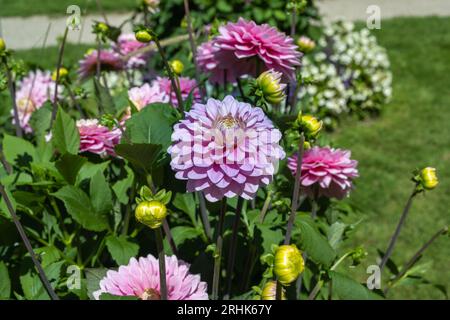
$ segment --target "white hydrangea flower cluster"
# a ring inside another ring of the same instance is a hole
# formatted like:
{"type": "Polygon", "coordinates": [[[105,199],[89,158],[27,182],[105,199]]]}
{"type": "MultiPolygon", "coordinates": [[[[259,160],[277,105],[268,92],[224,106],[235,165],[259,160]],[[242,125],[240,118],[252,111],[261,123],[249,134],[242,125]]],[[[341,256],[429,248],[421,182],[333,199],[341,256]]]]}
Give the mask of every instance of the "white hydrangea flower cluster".
{"type": "Polygon", "coordinates": [[[378,45],[375,37],[367,29],[355,30],[353,22],[337,22],[324,28],[324,36],[317,42],[322,51],[304,59],[303,77],[312,79],[313,83],[300,93],[301,98],[311,97],[307,100],[312,112],[316,112],[319,116],[325,113],[329,117],[334,117],[341,112],[352,112],[362,116],[366,113],[377,111],[390,100],[392,93],[392,75],[390,71],[390,63],[385,49],[378,45]],[[317,96],[310,96],[311,91],[317,96]]]}

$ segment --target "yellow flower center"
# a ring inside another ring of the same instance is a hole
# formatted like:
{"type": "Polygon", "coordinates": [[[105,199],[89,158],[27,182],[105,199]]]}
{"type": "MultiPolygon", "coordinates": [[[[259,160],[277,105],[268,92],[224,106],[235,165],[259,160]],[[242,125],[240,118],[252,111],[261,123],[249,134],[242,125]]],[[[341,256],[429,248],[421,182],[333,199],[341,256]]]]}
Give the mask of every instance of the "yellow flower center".
{"type": "Polygon", "coordinates": [[[140,296],[141,300],[161,300],[161,298],[160,294],[156,289],[150,288],[148,289],[146,289],[140,296]]]}

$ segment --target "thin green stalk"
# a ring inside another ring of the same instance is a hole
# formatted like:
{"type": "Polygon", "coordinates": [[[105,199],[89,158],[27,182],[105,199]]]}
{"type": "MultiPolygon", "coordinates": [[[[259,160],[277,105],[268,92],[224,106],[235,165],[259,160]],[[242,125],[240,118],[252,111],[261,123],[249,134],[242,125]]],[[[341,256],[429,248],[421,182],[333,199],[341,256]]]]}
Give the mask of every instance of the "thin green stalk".
{"type": "Polygon", "coordinates": [[[3,185],[0,183],[0,193],[2,196],[9,212],[25,246],[27,250],[31,257],[32,261],[36,268],[40,279],[46,291],[52,300],[59,300],[59,298],[56,294],[49,281],[33,249],[31,244],[17,215],[3,185]]]}
{"type": "Polygon", "coordinates": [[[213,276],[212,295],[212,300],[217,300],[218,298],[219,286],[221,263],[223,243],[223,229],[227,206],[226,198],[224,197],[222,201],[217,227],[217,231],[216,250],[214,258],[214,272],[213,276]]]}
{"type": "Polygon", "coordinates": [[[163,61],[164,66],[169,77],[171,82],[172,87],[176,94],[178,105],[179,108],[182,113],[184,110],[183,100],[181,94],[180,89],[177,85],[175,79],[175,75],[165,55],[164,49],[163,49],[159,40],[155,33],[154,35],[153,33],[153,40],[157,47],[159,53],[163,61]]]}
{"type": "MultiPolygon", "coordinates": [[[[321,279],[319,275],[319,279],[316,285],[313,289],[308,297],[308,300],[314,300],[322,287],[324,283],[324,280],[321,279]]],[[[330,269],[330,271],[334,271],[345,259],[353,253],[353,250],[346,253],[339,259],[336,262],[330,269]]]]}
{"type": "Polygon", "coordinates": [[[393,250],[399,235],[402,227],[410,210],[414,198],[418,193],[417,188],[417,184],[416,184],[410,196],[409,197],[397,226],[395,231],[392,237],[391,238],[388,248],[379,266],[382,272],[388,260],[392,254],[393,250]]]}
{"type": "Polygon", "coordinates": [[[16,101],[16,96],[15,83],[10,69],[9,68],[6,57],[3,57],[3,62],[5,66],[7,79],[8,83],[8,87],[10,92],[12,102],[13,110],[13,114],[15,123],[16,135],[18,137],[22,137],[23,135],[22,129],[20,125],[20,121],[16,101]]]}
{"type": "Polygon", "coordinates": [[[270,206],[272,199],[272,192],[270,191],[268,191],[267,196],[263,205],[263,207],[260,213],[259,219],[260,223],[263,223],[267,212],[270,206]]]}
{"type": "Polygon", "coordinates": [[[60,79],[60,69],[62,65],[63,58],[68,32],[68,27],[66,27],[60,48],[58,58],[56,72],[55,90],[54,91],[53,106],[51,120],[50,124],[50,128],[51,130],[54,120],[55,120],[58,106],[58,87],[60,79]]]}
{"type": "Polygon", "coordinates": [[[160,227],[155,230],[157,248],[158,254],[159,263],[160,285],[160,292],[161,300],[167,300],[167,292],[166,273],[165,256],[164,252],[163,239],[163,235],[160,227]]]}
{"type": "Polygon", "coordinates": [[[205,231],[206,236],[209,242],[210,241],[211,243],[212,238],[212,234],[210,222],[209,222],[205,199],[202,193],[203,192],[197,192],[197,196],[199,201],[200,214],[205,231]]]}
{"type": "Polygon", "coordinates": [[[239,197],[238,199],[235,216],[234,218],[232,230],[232,236],[230,244],[230,248],[229,252],[227,270],[227,289],[226,294],[228,298],[231,294],[233,275],[233,271],[235,264],[239,228],[244,200],[243,198],[239,197]]]}
{"type": "Polygon", "coordinates": [[[403,267],[401,272],[391,281],[392,285],[386,288],[384,292],[386,294],[392,286],[393,285],[406,274],[409,269],[417,262],[422,255],[430,246],[434,241],[442,235],[444,235],[449,232],[448,231],[448,227],[446,226],[438,231],[416,252],[413,256],[403,267]]]}

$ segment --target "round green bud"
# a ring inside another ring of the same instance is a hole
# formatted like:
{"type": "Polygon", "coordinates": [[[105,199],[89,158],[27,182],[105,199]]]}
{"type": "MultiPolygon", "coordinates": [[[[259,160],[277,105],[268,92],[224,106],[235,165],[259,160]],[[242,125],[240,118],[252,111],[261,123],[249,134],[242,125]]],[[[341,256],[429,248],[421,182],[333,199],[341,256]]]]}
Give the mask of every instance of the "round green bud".
{"type": "Polygon", "coordinates": [[[170,63],[170,65],[174,73],[178,75],[181,75],[184,70],[184,65],[181,61],[176,59],[177,60],[172,60],[170,63]]]}
{"type": "Polygon", "coordinates": [[[274,258],[274,272],[277,277],[279,282],[284,285],[288,285],[296,280],[300,274],[304,271],[304,261],[301,253],[295,245],[283,245],[278,247],[275,253],[274,258]]]}
{"type": "Polygon", "coordinates": [[[140,30],[135,33],[136,40],[143,43],[150,43],[148,42],[152,41],[152,37],[148,31],[144,30],[140,30]]]}
{"type": "Polygon", "coordinates": [[[161,226],[163,222],[167,215],[167,210],[166,206],[162,203],[158,201],[143,201],[136,207],[135,212],[135,216],[138,221],[143,224],[153,229],[155,229],[161,226]]]}

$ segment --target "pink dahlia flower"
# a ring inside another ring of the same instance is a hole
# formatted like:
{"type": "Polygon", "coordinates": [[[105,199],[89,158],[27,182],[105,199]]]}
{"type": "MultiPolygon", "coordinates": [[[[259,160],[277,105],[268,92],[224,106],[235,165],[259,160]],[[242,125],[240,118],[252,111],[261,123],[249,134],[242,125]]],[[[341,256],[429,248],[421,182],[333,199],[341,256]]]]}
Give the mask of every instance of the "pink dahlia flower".
{"type": "Polygon", "coordinates": [[[151,103],[156,103],[158,102],[165,103],[169,102],[169,98],[165,93],[160,90],[159,86],[155,85],[151,86],[147,83],[142,86],[133,88],[128,91],[129,99],[136,107],[139,110],[143,109],[146,106],[151,103]]]}
{"type": "Polygon", "coordinates": [[[80,153],[85,152],[89,152],[97,154],[103,157],[107,155],[115,156],[114,148],[120,141],[121,136],[121,132],[118,128],[111,130],[104,126],[100,125],[96,119],[83,119],[77,121],[77,126],[79,131],[80,137],[80,153]]]}
{"type": "Polygon", "coordinates": [[[83,59],[79,61],[80,66],[78,72],[81,79],[85,79],[91,76],[96,74],[97,70],[97,56],[100,61],[100,71],[118,71],[123,70],[124,64],[119,54],[111,50],[101,50],[99,56],[97,50],[91,50],[90,52],[86,53],[83,59]]]}
{"type": "MultiPolygon", "coordinates": [[[[18,113],[20,126],[24,129],[25,132],[30,133],[32,130],[29,125],[29,121],[34,111],[40,108],[48,101],[53,101],[56,83],[52,80],[50,72],[45,72],[38,70],[35,72],[31,72],[19,83],[17,92],[16,93],[16,102],[18,113]]],[[[62,87],[59,85],[58,91],[62,92],[62,87]]],[[[13,122],[14,124],[14,117],[13,122]]]]}
{"type": "MultiPolygon", "coordinates": [[[[237,78],[243,75],[250,75],[254,77],[258,76],[257,71],[258,63],[262,72],[271,69],[281,73],[286,77],[290,79],[295,79],[295,68],[301,65],[300,61],[301,55],[296,46],[292,38],[272,27],[267,24],[258,25],[254,22],[240,18],[237,23],[229,23],[219,28],[219,35],[212,40],[214,46],[218,48],[213,50],[214,56],[217,66],[212,72],[212,81],[222,83],[226,73],[227,81],[235,83],[237,78]]],[[[209,49],[211,52],[211,47],[207,45],[202,49],[209,49]]],[[[200,56],[201,59],[207,55],[200,56]]],[[[201,60],[199,65],[203,66],[201,60]]]]}
{"type": "Polygon", "coordinates": [[[211,74],[210,78],[211,82],[216,83],[222,83],[224,79],[224,74],[218,70],[216,70],[219,64],[218,60],[217,60],[215,55],[219,50],[219,48],[215,46],[213,41],[209,41],[200,45],[197,49],[196,61],[198,66],[204,73],[211,74]]]}
{"type": "MultiPolygon", "coordinates": [[[[187,99],[192,91],[193,94],[193,101],[197,102],[201,101],[201,97],[196,80],[185,77],[180,77],[179,82],[181,94],[183,101],[187,99]]],[[[161,92],[165,93],[170,101],[174,106],[178,106],[178,102],[176,94],[172,87],[170,79],[166,77],[159,77],[152,82],[153,86],[158,86],[161,92]]]]}
{"type": "MultiPolygon", "coordinates": [[[[134,33],[129,34],[124,34],[120,35],[117,41],[117,44],[113,44],[113,49],[121,55],[126,56],[135,52],[149,45],[136,40],[134,33]]],[[[149,55],[148,53],[139,53],[141,54],[132,55],[126,62],[126,68],[138,68],[144,66],[149,55]]]]}
{"type": "Polygon", "coordinates": [[[176,178],[187,181],[187,192],[203,191],[207,199],[212,202],[228,197],[240,196],[246,199],[252,199],[260,186],[266,186],[271,182],[277,162],[286,155],[279,144],[282,135],[260,108],[254,108],[249,104],[240,102],[228,95],[223,101],[209,99],[206,104],[194,104],[191,110],[186,113],[185,119],[176,124],[172,136],[173,145],[167,150],[171,155],[171,167],[176,173],[176,178]]]}
{"type": "MultiPolygon", "coordinates": [[[[352,183],[353,179],[359,176],[357,168],[358,161],[350,159],[351,155],[350,151],[346,150],[327,148],[314,147],[305,151],[302,162],[301,185],[304,191],[310,198],[323,196],[333,198],[341,199],[348,195],[352,187],[352,183]]],[[[297,154],[288,159],[288,166],[294,176],[297,169],[297,154]]]]}
{"type": "MultiPolygon", "coordinates": [[[[94,298],[98,300],[103,292],[118,296],[133,296],[138,297],[143,300],[160,300],[160,288],[159,265],[158,260],[150,254],[146,257],[140,257],[139,259],[131,258],[128,265],[119,267],[118,271],[108,271],[106,275],[100,282],[100,290],[93,292],[94,298]]],[[[207,284],[201,281],[200,275],[193,275],[189,273],[189,265],[177,259],[177,256],[166,256],[166,277],[168,300],[208,300],[207,288],[207,284]]]]}

